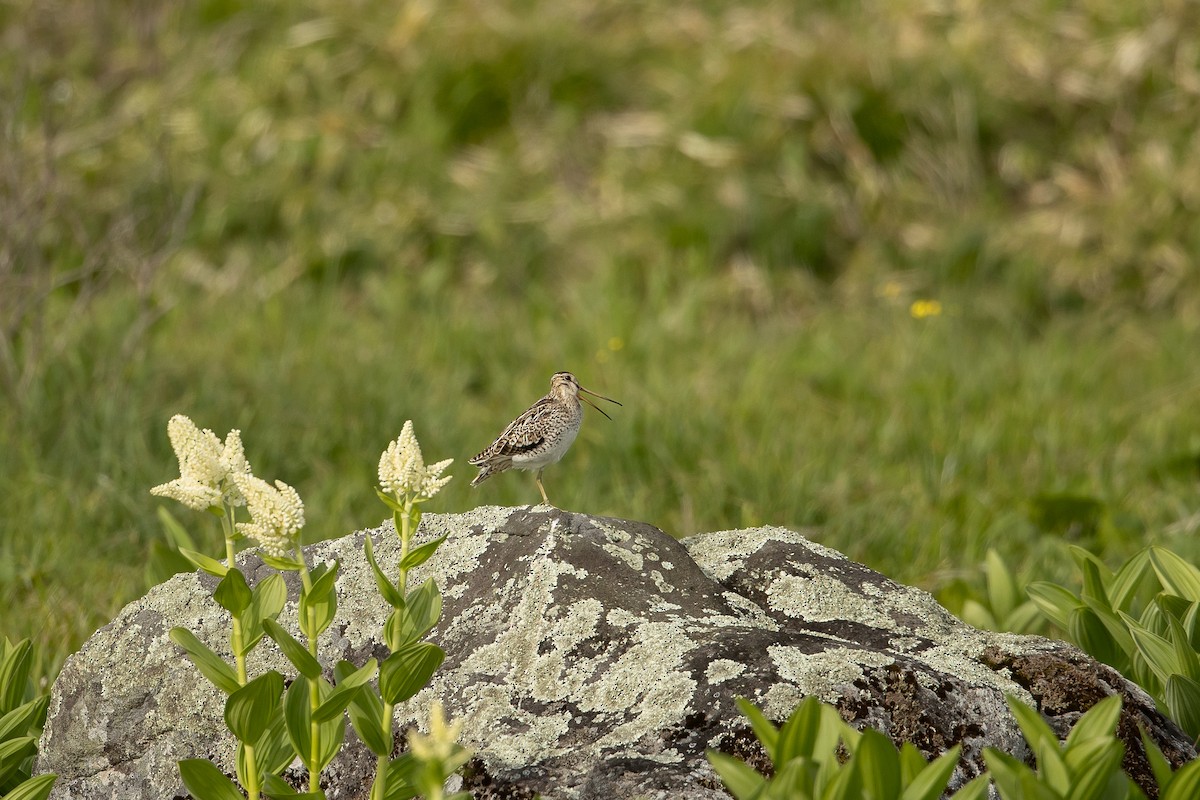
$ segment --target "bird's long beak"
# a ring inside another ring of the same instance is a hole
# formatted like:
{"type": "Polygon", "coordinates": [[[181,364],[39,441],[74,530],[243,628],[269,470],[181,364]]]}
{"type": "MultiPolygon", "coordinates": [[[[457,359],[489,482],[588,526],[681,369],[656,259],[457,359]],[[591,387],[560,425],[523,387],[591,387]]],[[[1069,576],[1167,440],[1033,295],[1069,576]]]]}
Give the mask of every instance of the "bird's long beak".
{"type": "MultiPolygon", "coordinates": [[[[594,392],[583,387],[579,386],[580,391],[587,394],[612,403],[621,406],[622,404],[612,399],[594,392]]],[[[586,397],[581,398],[607,418],[612,419],[606,412],[586,397]]]]}

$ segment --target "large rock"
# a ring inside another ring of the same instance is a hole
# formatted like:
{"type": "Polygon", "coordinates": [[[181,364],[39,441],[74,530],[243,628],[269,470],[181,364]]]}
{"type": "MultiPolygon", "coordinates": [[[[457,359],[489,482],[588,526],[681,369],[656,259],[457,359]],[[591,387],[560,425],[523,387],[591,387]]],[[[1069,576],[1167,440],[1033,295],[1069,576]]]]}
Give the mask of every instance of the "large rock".
{"type": "MultiPolygon", "coordinates": [[[[1028,759],[1029,753],[1003,698],[1009,693],[1035,705],[1062,734],[1099,698],[1121,694],[1128,770],[1143,786],[1153,789],[1136,726],[1145,726],[1176,765],[1196,755],[1189,742],[1140,689],[1068,645],[1043,639],[977,631],[954,618],[923,591],[899,585],[788,529],[765,528],[704,534],[679,542],[647,524],[582,515],[543,507],[483,508],[461,515],[426,515],[421,537],[450,536],[435,558],[414,573],[412,581],[435,577],[445,596],[444,618],[432,636],[449,654],[432,685],[396,712],[400,730],[426,718],[429,701],[438,697],[453,717],[465,719],[463,742],[476,750],[464,783],[479,798],[727,798],[703,754],[714,747],[761,762],[763,757],[733,701],[747,696],[778,722],[807,694],[833,702],[853,725],[873,726],[932,755],[960,742],[964,750],[952,786],[982,772],[981,749],[990,745],[1028,759]]],[[[213,583],[206,575],[179,575],[130,605],[67,661],[55,687],[37,768],[60,774],[53,798],[161,799],[184,795],[175,761],[207,756],[231,773],[232,745],[221,721],[222,699],[166,637],[171,626],[184,625],[215,649],[227,653],[227,618],[209,596],[213,583]]],[[[362,554],[363,535],[372,535],[382,563],[396,563],[398,543],[391,525],[306,548],[310,563],[340,559],[339,612],[322,651],[326,663],[386,656],[375,637],[387,613],[362,554]]],[[[351,733],[348,746],[327,772],[329,798],[365,798],[375,761],[351,733]]],[[[253,655],[250,670],[289,669],[268,640],[253,655]]],[[[262,562],[247,554],[242,567],[254,580],[267,574],[262,562]]],[[[280,620],[295,617],[290,605],[280,620]]]]}

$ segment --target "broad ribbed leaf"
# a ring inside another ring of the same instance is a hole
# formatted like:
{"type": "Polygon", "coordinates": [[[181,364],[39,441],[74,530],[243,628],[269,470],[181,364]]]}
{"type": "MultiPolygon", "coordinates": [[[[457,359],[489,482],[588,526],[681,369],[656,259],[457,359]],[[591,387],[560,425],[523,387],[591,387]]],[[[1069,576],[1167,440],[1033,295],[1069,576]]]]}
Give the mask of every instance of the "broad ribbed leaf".
{"type": "Polygon", "coordinates": [[[404,604],[403,597],[397,588],[390,580],[379,566],[374,555],[371,537],[368,535],[364,537],[364,549],[367,560],[371,567],[379,592],[393,608],[401,608],[404,604]]]}
{"type": "Polygon", "coordinates": [[[299,608],[300,620],[300,628],[308,638],[315,639],[329,627],[335,617],[337,608],[336,581],[341,562],[335,562],[333,566],[325,571],[313,581],[310,589],[301,593],[299,608]]]}
{"type": "Polygon", "coordinates": [[[936,800],[942,795],[959,760],[962,746],[956,745],[926,766],[910,780],[901,795],[901,800],[936,800]]]}
{"type": "Polygon", "coordinates": [[[282,704],[274,710],[269,725],[254,747],[254,751],[260,774],[271,773],[277,774],[283,771],[294,759],[296,755],[288,734],[282,704]]]}
{"type": "Polygon", "coordinates": [[[1176,674],[1169,677],[1164,686],[1164,697],[1171,717],[1194,741],[1200,734],[1200,683],[1185,676],[1176,674]]]}
{"type": "Polygon", "coordinates": [[[746,699],[738,697],[735,702],[742,713],[749,721],[756,737],[763,746],[771,760],[777,763],[776,753],[779,731],[762,713],[761,711],[746,699]]]}
{"type": "Polygon", "coordinates": [[[222,773],[210,761],[199,759],[186,759],[179,762],[180,775],[188,790],[196,800],[245,800],[244,796],[232,781],[222,773]]]}
{"type": "Polygon", "coordinates": [[[825,753],[815,753],[815,746],[818,741],[822,723],[821,702],[814,696],[809,696],[795,709],[780,729],[777,740],[775,762],[778,767],[797,757],[809,758],[820,761],[827,757],[825,753]]]}
{"type": "Polygon", "coordinates": [[[1121,670],[1128,665],[1128,654],[1121,648],[1099,616],[1091,609],[1085,606],[1072,612],[1067,628],[1070,638],[1094,658],[1121,670]]]}
{"type": "Polygon", "coordinates": [[[250,681],[230,695],[226,702],[224,716],[227,727],[239,740],[253,745],[259,740],[269,725],[280,702],[280,696],[284,688],[284,677],[276,670],[271,670],[250,681]]]}
{"type": "Polygon", "coordinates": [[[404,570],[410,570],[422,564],[434,555],[439,546],[446,540],[447,536],[443,536],[439,538],[419,546],[410,551],[401,561],[399,567],[404,570]]]}
{"type": "Polygon", "coordinates": [[[236,616],[246,609],[251,603],[253,596],[242,572],[236,567],[228,570],[218,585],[213,595],[215,601],[232,614],[236,616]]]}
{"type": "Polygon", "coordinates": [[[1031,600],[1035,603],[1044,616],[1064,630],[1068,628],[1071,615],[1074,610],[1082,606],[1082,601],[1066,589],[1056,584],[1043,581],[1030,583],[1026,591],[1031,600]]]}
{"type": "Polygon", "coordinates": [[[1185,764],[1173,777],[1170,784],[1160,796],[1160,800],[1194,800],[1200,796],[1200,759],[1185,764]]]}
{"type": "Polygon", "coordinates": [[[1166,591],[1192,602],[1200,601],[1200,570],[1175,553],[1162,547],[1152,546],[1150,550],[1150,561],[1161,583],[1166,591]]]}
{"type": "Polygon", "coordinates": [[[1148,667],[1164,685],[1170,676],[1181,672],[1173,645],[1165,639],[1142,626],[1139,622],[1122,613],[1122,617],[1128,625],[1138,650],[1144,658],[1148,667]]]}
{"type": "Polygon", "coordinates": [[[41,727],[50,699],[49,695],[43,695],[16,708],[0,717],[0,742],[27,733],[32,727],[41,727]]]}
{"type": "Polygon", "coordinates": [[[411,698],[428,683],[445,658],[445,653],[437,646],[427,642],[417,642],[410,644],[391,654],[380,667],[379,681],[381,696],[385,701],[394,705],[411,698]]]}
{"type": "Polygon", "coordinates": [[[1152,570],[1150,562],[1148,549],[1143,549],[1127,561],[1115,574],[1109,586],[1109,597],[1113,610],[1128,611],[1132,601],[1142,583],[1152,570]]]}
{"type": "Polygon", "coordinates": [[[1027,742],[1033,747],[1045,740],[1049,740],[1057,745],[1058,737],[1038,712],[1013,695],[1007,695],[1005,699],[1027,742]]]}
{"type": "Polygon", "coordinates": [[[1147,734],[1145,728],[1139,726],[1139,732],[1145,752],[1160,791],[1164,789],[1170,781],[1173,775],[1173,769],[1156,743],[1147,734]]]}
{"type": "Polygon", "coordinates": [[[378,665],[375,659],[370,659],[363,667],[346,675],[322,702],[313,715],[318,722],[327,722],[340,716],[359,691],[373,678],[376,673],[378,665]]]}
{"type": "Polygon", "coordinates": [[[276,621],[271,619],[263,619],[262,624],[265,631],[276,643],[285,656],[297,669],[303,676],[314,679],[322,674],[322,667],[314,656],[276,621]]]}
{"type": "Polygon", "coordinates": [[[995,549],[989,549],[985,560],[984,571],[986,587],[992,615],[996,620],[1006,618],[1016,607],[1020,599],[1018,588],[1015,579],[995,549]]]}
{"type": "Polygon", "coordinates": [[[51,774],[43,774],[24,781],[4,796],[4,800],[46,800],[49,796],[54,784],[57,779],[57,775],[51,774]]]}
{"type": "Polygon", "coordinates": [[[855,764],[860,771],[863,787],[870,797],[882,799],[899,797],[901,790],[901,784],[899,755],[893,743],[884,734],[869,728],[864,731],[855,754],[855,764]]]}
{"type": "MultiPolygon", "coordinates": [[[[376,756],[390,756],[392,748],[392,742],[382,729],[383,715],[383,703],[374,691],[368,689],[360,692],[352,698],[347,710],[352,725],[358,735],[376,756]]],[[[348,661],[341,661],[334,669],[335,678],[340,682],[356,668],[348,661]]]]}
{"type": "Polygon", "coordinates": [[[1113,735],[1119,719],[1122,703],[1119,695],[1112,695],[1098,702],[1080,718],[1069,733],[1066,742],[1068,749],[1082,742],[1092,739],[1109,737],[1113,735]]]}
{"type": "Polygon", "coordinates": [[[326,800],[325,792],[298,792],[275,774],[268,774],[263,783],[264,795],[274,800],[326,800]]]}
{"type": "Polygon", "coordinates": [[[442,609],[442,599],[435,581],[431,577],[422,586],[408,594],[404,604],[395,608],[385,624],[385,639],[390,650],[395,651],[412,642],[418,641],[432,629],[440,617],[442,609]]]}
{"type": "Polygon", "coordinates": [[[1074,777],[1074,781],[1069,791],[1065,795],[1068,800],[1090,800],[1101,796],[1101,791],[1121,769],[1121,762],[1124,752],[1124,745],[1114,737],[1087,740],[1068,750],[1065,757],[1074,777]]]}
{"type": "Polygon", "coordinates": [[[178,552],[199,569],[215,577],[223,578],[229,569],[223,562],[196,551],[181,547],[178,552]]]}
{"type": "Polygon", "coordinates": [[[259,582],[253,589],[252,602],[241,616],[243,643],[241,655],[245,655],[253,649],[266,633],[262,622],[267,619],[275,620],[284,607],[287,597],[286,585],[281,575],[275,572],[259,582]]]}
{"type": "Polygon", "coordinates": [[[25,639],[9,650],[7,655],[0,664],[0,714],[6,714],[23,704],[32,660],[32,646],[30,640],[25,639]]]}
{"type": "Polygon", "coordinates": [[[757,800],[766,783],[764,777],[744,762],[729,755],[717,751],[709,750],[706,754],[708,760],[720,777],[728,791],[738,800],[757,800]]]}
{"type": "Polygon", "coordinates": [[[218,688],[228,695],[240,688],[237,676],[232,668],[188,630],[178,626],[171,629],[168,637],[184,650],[198,670],[218,688]]]}

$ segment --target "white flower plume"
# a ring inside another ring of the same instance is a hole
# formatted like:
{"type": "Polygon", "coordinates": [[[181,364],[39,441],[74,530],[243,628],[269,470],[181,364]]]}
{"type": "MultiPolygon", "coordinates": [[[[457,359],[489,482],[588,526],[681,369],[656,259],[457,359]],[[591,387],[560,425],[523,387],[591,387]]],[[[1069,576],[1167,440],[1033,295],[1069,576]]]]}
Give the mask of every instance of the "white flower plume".
{"type": "Polygon", "coordinates": [[[236,475],[250,475],[251,468],[246,458],[239,431],[235,429],[229,432],[223,445],[212,430],[199,428],[185,415],[174,415],[168,423],[168,435],[179,462],[180,478],[150,489],[152,494],[174,499],[195,510],[202,510],[227,503],[234,506],[244,505],[246,500],[236,484],[236,475]]]}
{"type": "Polygon", "coordinates": [[[291,555],[296,545],[299,531],[305,523],[303,503],[295,489],[282,481],[276,481],[274,486],[250,474],[240,474],[235,479],[239,489],[244,496],[252,521],[237,524],[238,531],[257,542],[265,554],[280,558],[291,555]]]}
{"type": "Polygon", "coordinates": [[[384,491],[397,497],[412,495],[419,499],[428,499],[434,496],[453,476],[440,477],[441,472],[452,463],[454,459],[447,459],[426,467],[410,419],[404,423],[400,436],[389,445],[380,458],[378,474],[380,484],[384,491]]]}

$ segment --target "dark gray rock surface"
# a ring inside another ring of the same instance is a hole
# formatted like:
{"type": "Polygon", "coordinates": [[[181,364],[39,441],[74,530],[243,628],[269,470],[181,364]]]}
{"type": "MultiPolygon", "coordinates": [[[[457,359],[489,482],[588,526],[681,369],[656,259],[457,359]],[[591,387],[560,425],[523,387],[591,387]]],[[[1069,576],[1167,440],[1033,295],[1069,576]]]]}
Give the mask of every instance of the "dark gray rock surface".
{"type": "MultiPolygon", "coordinates": [[[[643,523],[588,516],[543,507],[485,507],[460,515],[425,515],[420,537],[450,536],[435,558],[414,572],[410,586],[433,576],[444,592],[444,619],[430,637],[446,650],[448,658],[430,686],[397,710],[398,731],[426,718],[430,701],[440,699],[452,717],[465,719],[463,742],[477,751],[465,774],[465,787],[481,798],[726,798],[703,753],[713,747],[761,761],[763,757],[733,701],[746,696],[778,722],[807,694],[837,704],[845,719],[915,743],[928,757],[960,742],[965,751],[952,783],[957,786],[982,771],[981,749],[991,745],[1025,758],[1030,756],[1003,699],[1010,692],[1033,704],[1064,734],[1083,711],[1108,694],[1122,694],[1127,770],[1145,784],[1149,771],[1135,730],[1143,724],[1176,764],[1196,756],[1189,742],[1140,689],[1070,646],[1044,639],[979,631],[955,619],[923,591],[899,585],[788,529],[764,528],[704,534],[680,542],[643,523]]],[[[232,743],[221,720],[223,699],[166,638],[170,627],[182,624],[219,652],[228,653],[228,617],[212,602],[208,576],[179,575],[131,604],[69,659],[56,683],[37,769],[60,774],[53,798],[165,799],[184,795],[175,761],[206,756],[231,773],[232,743]]],[[[387,656],[375,638],[389,610],[378,596],[361,548],[364,535],[372,535],[381,564],[395,564],[398,546],[391,524],[306,548],[310,562],[342,560],[338,616],[322,648],[325,663],[387,656]]],[[[347,747],[326,773],[329,798],[366,798],[375,760],[350,732],[347,747]]],[[[252,656],[250,670],[290,669],[267,640],[252,656]]],[[[241,562],[252,581],[269,573],[249,554],[241,562]]],[[[290,604],[280,621],[295,618],[290,604]]]]}

